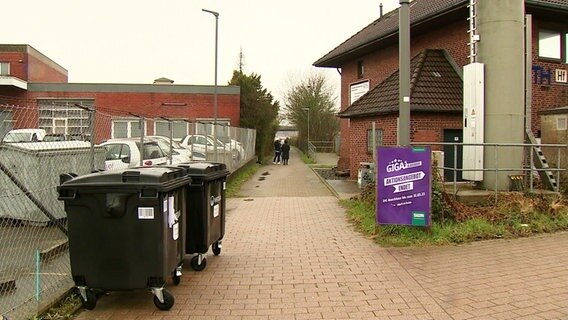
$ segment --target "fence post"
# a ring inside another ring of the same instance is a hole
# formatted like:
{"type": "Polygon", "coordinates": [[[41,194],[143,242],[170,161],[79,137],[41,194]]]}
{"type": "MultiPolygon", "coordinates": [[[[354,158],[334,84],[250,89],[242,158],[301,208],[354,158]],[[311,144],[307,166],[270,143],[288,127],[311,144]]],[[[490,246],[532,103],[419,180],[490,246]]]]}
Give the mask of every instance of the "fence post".
{"type": "Polygon", "coordinates": [[[554,191],[559,192],[560,190],[560,173],[561,165],[560,160],[561,162],[561,157],[560,148],[557,148],[557,169],[556,173],[557,177],[556,182],[556,190],[554,191]]]}
{"type": "Polygon", "coordinates": [[[95,172],[96,168],[95,167],[95,156],[94,152],[95,140],[94,142],[95,136],[95,127],[96,113],[96,109],[85,106],[82,105],[78,103],[74,105],[79,108],[88,112],[89,113],[88,120],[90,132],[89,131],[90,137],[90,164],[91,172],[95,172]]]}
{"type": "Polygon", "coordinates": [[[530,191],[533,192],[533,187],[534,189],[533,182],[533,165],[534,155],[533,157],[534,146],[531,146],[529,149],[529,154],[530,164],[529,162],[530,169],[529,174],[530,172],[529,182],[530,180],[530,191]]]}
{"type": "Polygon", "coordinates": [[[163,117],[159,117],[162,119],[167,121],[168,122],[168,126],[169,150],[168,159],[170,166],[173,162],[173,121],[170,119],[163,117]]]}

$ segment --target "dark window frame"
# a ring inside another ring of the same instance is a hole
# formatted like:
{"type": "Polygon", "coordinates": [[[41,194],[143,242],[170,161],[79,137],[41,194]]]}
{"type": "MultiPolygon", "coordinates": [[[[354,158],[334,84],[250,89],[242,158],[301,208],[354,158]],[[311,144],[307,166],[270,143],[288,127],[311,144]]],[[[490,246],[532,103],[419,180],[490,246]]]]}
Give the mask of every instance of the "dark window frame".
{"type": "Polygon", "coordinates": [[[358,60],[357,63],[357,78],[359,79],[363,78],[365,73],[364,62],[363,60],[358,60]]]}
{"type": "MultiPolygon", "coordinates": [[[[376,145],[373,147],[375,148],[378,146],[382,146],[383,144],[384,137],[383,133],[383,129],[379,128],[375,128],[376,145]]],[[[367,152],[368,154],[372,154],[373,152],[372,137],[372,129],[368,129],[367,132],[367,152]]]]}

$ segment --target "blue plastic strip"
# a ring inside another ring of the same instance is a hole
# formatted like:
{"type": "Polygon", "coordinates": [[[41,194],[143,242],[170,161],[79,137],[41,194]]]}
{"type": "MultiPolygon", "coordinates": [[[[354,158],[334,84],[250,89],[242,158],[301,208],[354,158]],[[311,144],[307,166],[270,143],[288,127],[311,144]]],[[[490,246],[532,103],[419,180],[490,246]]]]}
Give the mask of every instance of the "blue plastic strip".
{"type": "Polygon", "coordinates": [[[39,250],[40,249],[36,250],[36,301],[38,301],[39,303],[40,287],[40,254],[39,250]]]}

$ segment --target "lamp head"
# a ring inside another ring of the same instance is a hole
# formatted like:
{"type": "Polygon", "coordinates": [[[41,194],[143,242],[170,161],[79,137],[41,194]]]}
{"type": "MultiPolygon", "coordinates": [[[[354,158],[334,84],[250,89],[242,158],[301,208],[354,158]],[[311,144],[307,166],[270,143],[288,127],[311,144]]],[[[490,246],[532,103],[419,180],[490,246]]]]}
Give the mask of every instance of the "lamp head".
{"type": "Polygon", "coordinates": [[[205,9],[202,9],[202,11],[207,12],[213,14],[217,19],[219,15],[219,13],[217,12],[205,9]]]}

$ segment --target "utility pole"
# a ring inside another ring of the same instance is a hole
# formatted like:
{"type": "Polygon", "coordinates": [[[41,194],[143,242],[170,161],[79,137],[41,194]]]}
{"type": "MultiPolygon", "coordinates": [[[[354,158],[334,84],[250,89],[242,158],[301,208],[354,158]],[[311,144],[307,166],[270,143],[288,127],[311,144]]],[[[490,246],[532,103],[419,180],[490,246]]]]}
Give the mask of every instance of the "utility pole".
{"type": "Polygon", "coordinates": [[[398,136],[398,144],[402,146],[410,146],[410,31],[409,6],[410,0],[398,0],[401,6],[399,10],[399,113],[398,136]]]}

